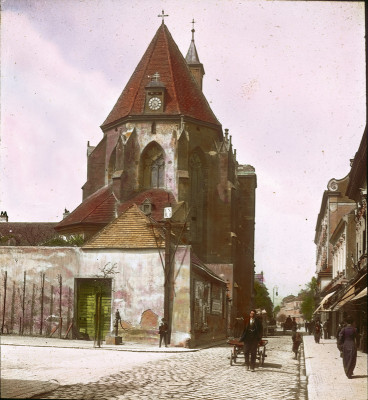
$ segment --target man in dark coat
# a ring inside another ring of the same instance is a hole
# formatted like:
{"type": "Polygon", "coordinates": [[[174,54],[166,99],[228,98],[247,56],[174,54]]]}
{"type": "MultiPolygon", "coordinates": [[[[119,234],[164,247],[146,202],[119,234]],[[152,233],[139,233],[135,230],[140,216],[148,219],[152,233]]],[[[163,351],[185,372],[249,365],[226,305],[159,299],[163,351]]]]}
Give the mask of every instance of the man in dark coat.
{"type": "Polygon", "coordinates": [[[339,335],[339,339],[342,347],[343,359],[343,365],[346,376],[350,379],[352,378],[353,372],[356,365],[357,355],[357,348],[356,344],[357,330],[353,325],[353,319],[350,315],[346,319],[347,325],[341,329],[339,335]]]}
{"type": "Polygon", "coordinates": [[[314,337],[315,343],[320,343],[320,341],[322,330],[322,326],[319,320],[317,320],[314,325],[314,337]]]}
{"type": "Polygon", "coordinates": [[[159,347],[161,347],[162,341],[163,339],[164,341],[165,347],[168,347],[167,344],[168,325],[165,319],[163,318],[162,317],[161,323],[159,327],[159,332],[160,338],[159,347]]]}
{"type": "Polygon", "coordinates": [[[249,317],[245,321],[245,326],[244,330],[240,339],[241,342],[244,342],[244,349],[245,365],[247,369],[254,372],[255,364],[256,360],[257,348],[259,342],[262,338],[262,324],[260,320],[256,318],[256,311],[251,309],[249,317]],[[249,355],[250,357],[250,365],[249,362],[249,355]]]}

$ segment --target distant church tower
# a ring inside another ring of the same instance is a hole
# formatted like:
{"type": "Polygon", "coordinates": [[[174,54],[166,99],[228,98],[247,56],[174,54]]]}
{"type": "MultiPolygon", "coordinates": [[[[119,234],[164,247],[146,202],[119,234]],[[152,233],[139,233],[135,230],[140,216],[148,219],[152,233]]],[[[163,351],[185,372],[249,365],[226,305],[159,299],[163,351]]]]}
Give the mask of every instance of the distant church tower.
{"type": "Polygon", "coordinates": [[[185,59],[181,53],[163,21],[113,108],[101,126],[103,136],[97,146],[87,146],[87,180],[83,187],[83,202],[54,228],[62,234],[82,233],[86,238],[91,237],[124,211],[130,204],[135,203],[155,220],[163,219],[163,207],[169,202],[173,207],[173,221],[185,222],[187,227],[183,237],[183,242],[191,245],[196,255],[212,270],[219,275],[229,276],[229,286],[234,306],[242,313],[248,311],[252,303],[254,263],[254,226],[256,175],[253,167],[238,164],[228,130],[223,131],[221,126],[202,92],[204,68],[200,62],[194,40],[194,20],[190,46],[185,59]]]}

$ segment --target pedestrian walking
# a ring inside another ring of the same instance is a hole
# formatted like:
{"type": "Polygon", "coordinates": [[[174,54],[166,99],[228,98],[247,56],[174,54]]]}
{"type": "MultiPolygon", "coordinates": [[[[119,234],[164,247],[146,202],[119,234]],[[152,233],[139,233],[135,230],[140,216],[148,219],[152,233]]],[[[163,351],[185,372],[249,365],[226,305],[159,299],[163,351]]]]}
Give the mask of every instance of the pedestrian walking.
{"type": "Polygon", "coordinates": [[[346,319],[347,325],[340,330],[339,336],[340,344],[342,345],[343,361],[343,365],[346,376],[350,379],[352,378],[353,372],[356,365],[357,353],[356,339],[357,337],[357,329],[353,325],[353,319],[350,315],[346,319]]]}
{"type": "Polygon", "coordinates": [[[286,319],[283,326],[283,332],[285,335],[286,330],[290,330],[291,329],[292,321],[290,314],[286,319]]]}
{"type": "Polygon", "coordinates": [[[159,333],[160,337],[159,346],[160,348],[162,344],[162,340],[164,340],[165,347],[168,347],[167,344],[168,325],[165,319],[163,317],[159,326],[159,333]]]}
{"type": "Polygon", "coordinates": [[[310,321],[308,327],[308,331],[309,335],[312,335],[314,331],[314,329],[315,321],[310,321]]]}
{"type": "Polygon", "coordinates": [[[329,339],[329,322],[327,319],[323,324],[323,338],[325,339],[329,339]]]}
{"type": "Polygon", "coordinates": [[[341,321],[338,326],[337,328],[336,335],[337,347],[340,353],[340,356],[342,359],[343,355],[343,350],[341,342],[340,344],[340,339],[339,335],[341,331],[346,325],[344,321],[341,321]]]}
{"type": "Polygon", "coordinates": [[[294,317],[293,316],[291,325],[292,337],[292,341],[294,342],[296,334],[298,327],[298,326],[296,322],[296,318],[294,317]]]}
{"type": "Polygon", "coordinates": [[[319,320],[318,319],[315,323],[314,328],[314,337],[315,343],[320,343],[321,334],[322,328],[321,324],[319,320]]]}
{"type": "Polygon", "coordinates": [[[256,317],[256,311],[251,309],[249,316],[245,322],[245,327],[241,337],[239,341],[244,342],[244,348],[245,366],[247,370],[254,372],[255,370],[255,364],[256,360],[257,348],[259,342],[262,338],[262,323],[256,317]],[[249,361],[249,356],[250,358],[250,364],[249,361]]]}
{"type": "Polygon", "coordinates": [[[302,341],[302,337],[300,333],[298,332],[297,331],[295,337],[293,341],[292,351],[294,352],[295,356],[294,358],[297,359],[297,355],[299,350],[300,345],[302,341]]]}

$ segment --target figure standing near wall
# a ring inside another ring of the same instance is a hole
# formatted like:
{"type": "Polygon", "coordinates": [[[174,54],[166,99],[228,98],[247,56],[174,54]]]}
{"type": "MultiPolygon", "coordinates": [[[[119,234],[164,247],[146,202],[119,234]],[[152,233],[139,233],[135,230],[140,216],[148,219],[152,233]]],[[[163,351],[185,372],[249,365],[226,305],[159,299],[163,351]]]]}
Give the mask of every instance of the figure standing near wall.
{"type": "Polygon", "coordinates": [[[162,344],[162,340],[164,340],[165,347],[169,347],[167,345],[168,324],[164,318],[162,318],[161,323],[159,327],[159,331],[160,339],[159,346],[160,348],[162,344]]]}

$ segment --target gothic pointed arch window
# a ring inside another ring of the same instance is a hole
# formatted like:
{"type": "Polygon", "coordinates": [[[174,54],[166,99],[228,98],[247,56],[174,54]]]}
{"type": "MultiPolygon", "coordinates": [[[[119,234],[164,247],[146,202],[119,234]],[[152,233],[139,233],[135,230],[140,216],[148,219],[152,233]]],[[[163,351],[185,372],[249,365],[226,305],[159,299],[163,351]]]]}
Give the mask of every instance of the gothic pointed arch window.
{"type": "Polygon", "coordinates": [[[141,164],[140,181],[141,187],[146,188],[163,188],[165,185],[165,163],[164,152],[162,148],[155,142],[151,142],[146,148],[141,155],[141,159],[140,166],[141,164]]]}

